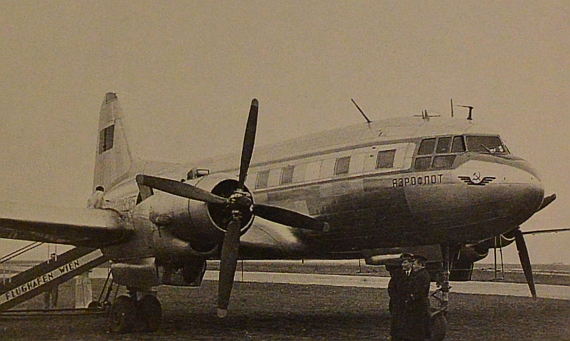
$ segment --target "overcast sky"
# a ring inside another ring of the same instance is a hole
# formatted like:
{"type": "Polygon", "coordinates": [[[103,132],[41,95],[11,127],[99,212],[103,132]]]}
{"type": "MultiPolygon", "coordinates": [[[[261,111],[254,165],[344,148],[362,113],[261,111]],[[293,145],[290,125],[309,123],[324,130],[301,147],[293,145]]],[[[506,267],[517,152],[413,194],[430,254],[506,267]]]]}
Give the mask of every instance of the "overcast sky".
{"type": "MultiPolygon", "coordinates": [[[[498,128],[513,153],[530,161],[540,172],[548,194],[556,192],[558,200],[522,226],[524,230],[570,227],[570,145],[568,141],[570,86],[570,3],[566,1],[301,1],[197,1],[165,5],[162,1],[1,1],[0,6],[0,160],[0,201],[45,202],[58,206],[84,207],[91,190],[99,108],[106,92],[117,92],[130,130],[132,151],[142,158],[166,161],[190,161],[221,153],[239,152],[249,104],[254,97],[261,101],[257,143],[262,144],[364,121],[349,99],[354,98],[372,120],[420,114],[422,110],[447,115],[451,97],[458,104],[473,105],[475,121],[498,128]]],[[[570,262],[570,233],[526,237],[533,263],[570,262]]],[[[506,262],[519,262],[514,245],[504,250],[506,262]]],[[[22,244],[4,240],[0,245],[0,255],[22,244]]],[[[467,114],[456,108],[456,115],[467,114]]]]}

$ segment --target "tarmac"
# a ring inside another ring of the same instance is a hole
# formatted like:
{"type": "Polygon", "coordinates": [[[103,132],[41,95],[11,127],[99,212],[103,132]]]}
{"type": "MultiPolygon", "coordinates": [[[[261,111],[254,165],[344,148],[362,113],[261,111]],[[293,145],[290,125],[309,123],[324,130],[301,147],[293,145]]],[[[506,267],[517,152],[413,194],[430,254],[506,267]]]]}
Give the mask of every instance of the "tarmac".
{"type": "MultiPolygon", "coordinates": [[[[320,285],[350,287],[387,288],[390,277],[384,277],[364,275],[338,275],[316,274],[288,273],[264,272],[246,272],[236,271],[235,282],[272,283],[310,285],[320,285]]],[[[475,281],[461,282],[451,281],[451,292],[454,293],[488,295],[531,297],[530,291],[526,283],[515,283],[496,281],[475,281]]],[[[566,300],[570,300],[570,286],[560,285],[556,285],[536,284],[537,297],[544,298],[566,300]]],[[[208,280],[217,281],[219,277],[219,271],[215,270],[207,270],[203,280],[208,280]]],[[[108,269],[97,268],[92,271],[91,278],[102,278],[106,277],[108,269]]],[[[436,290],[436,284],[432,283],[432,291],[436,290]]]]}
{"type": "MultiPolygon", "coordinates": [[[[359,275],[335,275],[313,274],[285,273],[259,272],[241,272],[237,271],[235,280],[237,282],[275,283],[307,285],[319,285],[351,287],[387,288],[389,280],[387,277],[382,277],[359,275]]],[[[468,282],[451,282],[451,292],[455,293],[506,296],[532,297],[527,284],[521,283],[491,282],[479,282],[472,281],[468,282]]],[[[537,297],[564,300],[570,300],[570,286],[552,285],[548,285],[536,284],[537,297]]],[[[219,271],[209,270],[205,272],[204,280],[208,280],[217,281],[219,277],[219,271]]],[[[432,291],[437,289],[435,283],[432,283],[432,291]]]]}

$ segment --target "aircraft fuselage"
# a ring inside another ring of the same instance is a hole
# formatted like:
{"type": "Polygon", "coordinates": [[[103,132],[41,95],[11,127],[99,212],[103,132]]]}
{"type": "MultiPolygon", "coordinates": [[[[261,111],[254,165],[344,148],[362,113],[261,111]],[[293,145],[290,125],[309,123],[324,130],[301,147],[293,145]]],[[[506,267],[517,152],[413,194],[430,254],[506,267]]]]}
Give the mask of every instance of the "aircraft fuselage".
{"type": "MultiPolygon", "coordinates": [[[[247,258],[360,258],[362,250],[383,247],[466,243],[484,240],[516,228],[536,212],[544,198],[544,191],[536,173],[526,161],[511,155],[498,134],[465,120],[436,118],[429,119],[410,118],[389,120],[357,125],[299,138],[255,150],[246,184],[256,202],[286,208],[312,216],[330,224],[330,231],[325,233],[295,229],[269,222],[257,217],[251,225],[243,229],[240,257],[247,258]],[[265,240],[268,247],[259,247],[265,240]]],[[[193,231],[199,223],[187,199],[156,193],[148,204],[135,202],[138,189],[131,178],[120,183],[105,195],[109,205],[134,217],[134,227],[146,241],[148,254],[168,255],[171,259],[173,250],[185,255],[184,242],[203,243],[206,235],[174,237],[166,229],[162,240],[153,214],[162,203],[167,206],[176,201],[179,208],[167,215],[182,222],[192,221],[193,226],[178,227],[179,231],[185,229],[193,231]]],[[[198,186],[219,174],[236,175],[239,155],[202,160],[191,166],[142,163],[133,171],[185,180],[188,172],[193,167],[207,169],[210,175],[187,180],[198,186]]]]}

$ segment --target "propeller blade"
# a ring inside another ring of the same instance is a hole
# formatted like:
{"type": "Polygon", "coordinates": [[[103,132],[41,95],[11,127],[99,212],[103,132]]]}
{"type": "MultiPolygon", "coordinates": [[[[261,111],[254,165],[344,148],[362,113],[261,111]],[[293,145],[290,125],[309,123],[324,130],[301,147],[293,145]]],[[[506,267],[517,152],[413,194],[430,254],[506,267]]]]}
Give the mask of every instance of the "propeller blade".
{"type": "Polygon", "coordinates": [[[234,215],[227,228],[222,247],[221,256],[219,276],[218,299],[218,304],[217,313],[218,317],[223,318],[226,316],[234,280],[238,257],[240,233],[241,222],[241,218],[237,217],[234,215]]]}
{"type": "Polygon", "coordinates": [[[253,213],[260,217],[274,222],[292,227],[323,232],[328,232],[330,228],[329,224],[318,220],[306,215],[293,211],[278,207],[260,204],[256,204],[253,208],[253,213]]]}
{"type": "Polygon", "coordinates": [[[215,204],[224,204],[228,202],[227,199],[216,195],[189,184],[169,179],[145,175],[140,174],[135,177],[138,184],[163,191],[171,194],[190,199],[215,204]]]}
{"type": "Polygon", "coordinates": [[[256,133],[258,113],[258,109],[259,105],[257,99],[253,99],[251,103],[248,119],[246,126],[246,130],[244,135],[244,139],[242,148],[241,161],[239,175],[238,189],[243,190],[249,167],[253,152],[254,145],[256,133]]]}
{"type": "Polygon", "coordinates": [[[528,250],[525,242],[524,237],[520,229],[514,231],[515,240],[521,263],[528,285],[531,292],[532,297],[536,298],[537,297],[530,260],[528,250]]]}

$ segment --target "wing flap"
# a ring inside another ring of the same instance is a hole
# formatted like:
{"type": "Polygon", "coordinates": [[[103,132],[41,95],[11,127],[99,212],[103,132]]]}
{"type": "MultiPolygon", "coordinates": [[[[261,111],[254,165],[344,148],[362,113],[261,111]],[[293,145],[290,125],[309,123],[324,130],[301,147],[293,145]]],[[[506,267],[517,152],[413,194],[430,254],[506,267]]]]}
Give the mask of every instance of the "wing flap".
{"type": "Polygon", "coordinates": [[[71,208],[60,208],[38,205],[23,205],[12,203],[0,203],[0,238],[28,240],[75,245],[78,246],[99,247],[118,244],[129,238],[133,231],[127,228],[126,222],[119,213],[113,210],[101,209],[71,208]]]}

